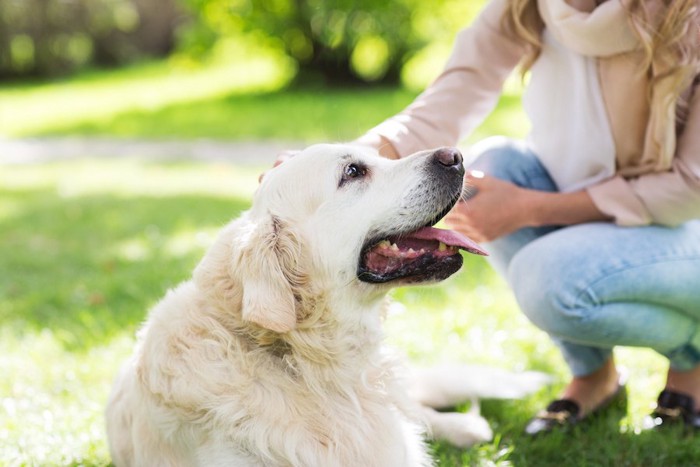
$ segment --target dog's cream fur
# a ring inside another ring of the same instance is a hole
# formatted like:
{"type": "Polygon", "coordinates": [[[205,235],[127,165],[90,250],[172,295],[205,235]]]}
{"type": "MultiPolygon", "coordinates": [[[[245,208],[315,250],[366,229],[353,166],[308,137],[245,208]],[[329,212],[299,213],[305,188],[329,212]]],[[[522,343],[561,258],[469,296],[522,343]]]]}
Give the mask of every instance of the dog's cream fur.
{"type": "MultiPolygon", "coordinates": [[[[193,278],[169,292],[153,310],[139,336],[137,350],[118,376],[107,409],[107,427],[113,462],[119,466],[379,466],[431,466],[431,460],[423,439],[426,421],[437,434],[463,446],[491,438],[491,430],[479,414],[444,414],[420,406],[419,401],[431,406],[449,405],[490,391],[474,391],[467,374],[461,381],[430,376],[436,385],[414,385],[409,399],[401,363],[383,345],[381,326],[383,297],[390,286],[364,283],[357,279],[358,256],[369,233],[418,227],[440,211],[440,189],[426,166],[430,157],[427,153],[396,161],[385,160],[368,150],[353,147],[316,145],[266,174],[255,196],[252,208],[226,227],[194,271],[193,278]],[[341,183],[345,166],[356,161],[368,168],[366,175],[341,183]]],[[[536,376],[526,381],[523,393],[537,388],[542,381],[536,376]]]]}

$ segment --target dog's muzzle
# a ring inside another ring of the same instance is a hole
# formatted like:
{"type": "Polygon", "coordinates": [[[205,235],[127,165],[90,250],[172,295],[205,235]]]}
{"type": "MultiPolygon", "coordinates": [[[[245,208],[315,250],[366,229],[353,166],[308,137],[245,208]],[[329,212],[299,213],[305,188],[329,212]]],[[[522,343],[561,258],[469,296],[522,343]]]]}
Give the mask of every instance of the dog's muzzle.
{"type": "Polygon", "coordinates": [[[459,270],[463,262],[459,250],[481,255],[487,255],[477,244],[465,236],[453,231],[438,229],[431,227],[444,217],[458,201],[461,194],[464,174],[463,159],[461,153],[455,148],[440,148],[429,154],[426,166],[426,176],[432,179],[432,183],[426,184],[424,189],[432,192],[425,198],[432,200],[433,206],[417,205],[415,215],[415,226],[407,230],[388,232],[370,239],[363,247],[359,263],[357,276],[361,281],[373,283],[384,283],[398,281],[405,283],[411,283],[443,280],[459,270]]]}

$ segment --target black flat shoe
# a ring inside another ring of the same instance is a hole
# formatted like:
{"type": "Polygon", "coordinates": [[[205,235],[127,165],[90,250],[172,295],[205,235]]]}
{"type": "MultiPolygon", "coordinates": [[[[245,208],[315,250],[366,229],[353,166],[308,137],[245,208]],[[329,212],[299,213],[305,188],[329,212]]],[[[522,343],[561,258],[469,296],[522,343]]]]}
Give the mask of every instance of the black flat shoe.
{"type": "Polygon", "coordinates": [[[686,427],[696,430],[700,430],[700,411],[696,410],[694,399],[691,396],[664,389],[658,397],[656,407],[651,414],[644,419],[643,424],[643,429],[655,429],[682,424],[686,427]]]}
{"type": "Polygon", "coordinates": [[[545,410],[541,411],[529,421],[525,428],[525,433],[529,435],[535,435],[540,433],[549,432],[560,427],[571,426],[577,423],[579,419],[580,408],[578,404],[572,400],[568,399],[558,399],[550,403],[545,410]]]}
{"type": "Polygon", "coordinates": [[[608,397],[589,413],[580,417],[581,408],[575,401],[568,399],[561,399],[551,402],[546,409],[540,412],[528,422],[525,428],[525,433],[529,435],[535,435],[549,432],[556,429],[561,429],[572,426],[582,421],[599,413],[608,407],[615,405],[625,405],[627,398],[626,384],[620,383],[617,389],[612,395],[608,397]]]}

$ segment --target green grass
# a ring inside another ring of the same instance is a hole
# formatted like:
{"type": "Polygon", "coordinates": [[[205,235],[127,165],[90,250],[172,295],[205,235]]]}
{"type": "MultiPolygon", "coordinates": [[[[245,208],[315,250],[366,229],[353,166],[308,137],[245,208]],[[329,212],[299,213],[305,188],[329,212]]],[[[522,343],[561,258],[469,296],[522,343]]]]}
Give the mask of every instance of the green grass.
{"type": "MultiPolygon", "coordinates": [[[[290,76],[289,67],[281,67],[262,57],[244,64],[214,64],[187,67],[169,62],[152,63],[121,70],[97,71],[61,81],[27,84],[16,84],[0,87],[0,137],[73,136],[151,139],[178,139],[209,138],[229,140],[279,139],[306,142],[350,140],[402,109],[414,99],[418,92],[386,87],[328,88],[312,83],[302,83],[286,89],[290,76]]],[[[519,104],[519,88],[513,80],[499,103],[499,108],[472,137],[472,141],[494,134],[522,136],[526,133],[528,124],[519,104]]]]}
{"type": "MultiPolygon", "coordinates": [[[[160,115],[163,109],[174,106],[186,106],[192,103],[225,98],[230,95],[239,95],[251,92],[261,93],[276,90],[288,82],[291,76],[291,68],[264,56],[248,58],[245,62],[215,62],[203,64],[182,63],[175,60],[142,64],[123,69],[95,71],[56,81],[5,84],[0,87],[0,136],[13,137],[22,137],[60,133],[76,133],[82,125],[109,128],[111,122],[123,115],[160,115]]],[[[109,130],[108,134],[117,136],[120,132],[109,130]]],[[[198,117],[193,115],[193,122],[198,117]]]]}
{"type": "MultiPolygon", "coordinates": [[[[135,331],[151,306],[171,287],[187,277],[221,226],[248,206],[260,168],[188,163],[155,164],[136,160],[104,161],[89,159],[34,166],[5,166],[0,176],[0,333],[0,465],[109,465],[101,413],[115,372],[130,351],[135,331]]],[[[636,430],[663,382],[664,361],[649,351],[620,348],[620,361],[632,370],[628,412],[618,410],[570,433],[532,440],[521,433],[527,419],[557,393],[568,374],[554,346],[518,312],[509,291],[481,258],[468,256],[462,271],[438,287],[400,289],[392,295],[397,302],[387,321],[388,340],[417,362],[463,361],[517,369],[538,369],[555,375],[556,384],[523,401],[485,401],[483,411],[497,433],[494,442],[463,451],[438,443],[435,454],[443,466],[476,465],[620,465],[641,466],[694,465],[700,457],[700,443],[678,432],[638,434],[636,430]]]]}
{"type": "Polygon", "coordinates": [[[102,414],[106,393],[119,364],[130,350],[133,335],[145,312],[167,289],[188,276],[202,251],[222,225],[248,205],[250,193],[255,188],[258,171],[225,166],[151,165],[128,161],[105,163],[87,161],[31,167],[4,168],[0,176],[0,339],[0,465],[103,465],[109,462],[104,439],[102,414]]]}
{"type": "Polygon", "coordinates": [[[383,115],[389,115],[400,110],[414,98],[415,94],[401,89],[383,88],[367,88],[355,90],[339,89],[320,90],[311,88],[302,88],[242,95],[235,93],[224,97],[183,104],[176,104],[154,111],[135,111],[122,114],[110,120],[87,121],[79,125],[56,126],[50,130],[39,134],[54,136],[64,134],[91,136],[114,136],[122,138],[201,138],[259,140],[272,138],[294,141],[333,141],[346,140],[357,136],[379,122],[383,115]]]}

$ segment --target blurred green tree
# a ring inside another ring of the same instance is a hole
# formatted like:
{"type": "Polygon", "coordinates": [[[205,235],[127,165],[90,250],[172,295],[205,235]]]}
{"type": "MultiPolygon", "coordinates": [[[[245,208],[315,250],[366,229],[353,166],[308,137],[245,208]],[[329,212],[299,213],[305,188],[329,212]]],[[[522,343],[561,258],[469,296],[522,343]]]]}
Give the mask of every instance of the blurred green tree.
{"type": "Polygon", "coordinates": [[[245,49],[255,53],[263,48],[284,54],[296,63],[300,81],[322,77],[326,83],[373,82],[391,83],[416,81],[421,85],[440,68],[457,30],[470,22],[486,0],[435,0],[428,2],[407,0],[0,0],[0,79],[28,76],[52,76],[69,73],[90,66],[118,66],[149,57],[163,57],[175,50],[197,60],[213,56],[217,59],[236,60],[229,51],[245,49]],[[226,47],[235,42],[238,47],[226,47]]]}
{"type": "Polygon", "coordinates": [[[0,77],[39,76],[52,76],[66,73],[88,65],[116,66],[150,56],[164,56],[172,50],[175,44],[175,30],[183,14],[176,0],[0,0],[0,77]]]}
{"type": "Polygon", "coordinates": [[[451,42],[457,30],[470,22],[483,4],[485,0],[434,0],[430,2],[415,0],[184,0],[195,19],[183,36],[181,44],[184,50],[197,55],[211,48],[215,42],[226,38],[248,36],[282,50],[297,62],[301,77],[322,76],[326,82],[344,84],[354,81],[377,81],[398,83],[403,65],[428,45],[437,41],[451,42]]]}

